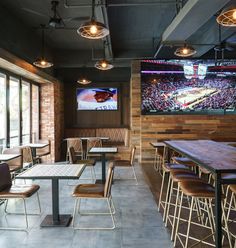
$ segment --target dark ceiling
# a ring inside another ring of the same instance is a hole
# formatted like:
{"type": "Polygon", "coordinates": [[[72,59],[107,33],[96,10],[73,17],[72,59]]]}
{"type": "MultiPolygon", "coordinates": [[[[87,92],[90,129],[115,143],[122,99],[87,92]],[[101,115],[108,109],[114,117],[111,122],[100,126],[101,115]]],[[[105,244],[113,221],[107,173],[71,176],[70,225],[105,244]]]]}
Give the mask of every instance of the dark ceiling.
{"type": "MultiPolygon", "coordinates": [[[[196,57],[205,56],[214,56],[213,50],[214,44],[219,43],[218,34],[218,26],[215,19],[216,14],[223,8],[235,2],[231,0],[131,0],[96,0],[95,16],[98,20],[106,24],[110,30],[110,35],[105,39],[108,45],[106,48],[106,56],[113,61],[116,67],[129,67],[131,59],[154,58],[169,58],[174,57],[173,53],[176,48],[175,44],[179,44],[185,41],[193,45],[197,50],[196,57]]],[[[103,55],[103,40],[88,40],[79,36],[77,32],[78,27],[91,16],[91,0],[59,0],[58,12],[64,20],[65,28],[48,28],[45,32],[47,45],[51,51],[54,60],[55,68],[72,68],[87,66],[92,67],[96,60],[101,59],[103,55]]],[[[0,6],[8,10],[13,16],[22,21],[23,25],[30,30],[30,34],[39,38],[41,33],[39,28],[41,24],[48,24],[49,19],[52,15],[51,4],[51,0],[0,0],[0,6]]],[[[226,52],[226,56],[231,57],[235,56],[236,43],[235,28],[222,28],[222,40],[227,40],[229,49],[226,52]]]]}

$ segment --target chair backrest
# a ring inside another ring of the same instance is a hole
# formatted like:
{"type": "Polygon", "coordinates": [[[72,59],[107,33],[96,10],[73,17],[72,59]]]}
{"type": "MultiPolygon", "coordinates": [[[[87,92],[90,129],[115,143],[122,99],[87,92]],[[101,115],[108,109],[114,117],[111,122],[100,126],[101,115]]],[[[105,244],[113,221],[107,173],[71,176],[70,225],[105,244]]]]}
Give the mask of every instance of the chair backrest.
{"type": "Polygon", "coordinates": [[[68,138],[67,141],[67,147],[70,148],[68,147],[73,147],[76,154],[77,152],[77,154],[80,153],[82,158],[83,156],[83,151],[82,140],[79,138],[68,138]]]}
{"type": "Polygon", "coordinates": [[[44,154],[50,154],[51,152],[51,141],[49,140],[44,140],[42,139],[35,142],[36,143],[44,144],[48,144],[48,145],[42,148],[37,148],[36,150],[36,154],[38,153],[42,154],[46,153],[44,154]]]}
{"type": "Polygon", "coordinates": [[[5,154],[20,154],[21,156],[19,157],[8,161],[8,166],[10,167],[14,166],[15,167],[19,167],[23,168],[23,159],[22,148],[20,147],[14,147],[12,148],[5,148],[2,153],[5,154]]]}
{"type": "Polygon", "coordinates": [[[23,163],[32,163],[33,165],[33,157],[31,148],[28,146],[24,146],[22,147],[23,163]]]}
{"type": "Polygon", "coordinates": [[[70,164],[72,164],[76,163],[76,159],[77,161],[75,151],[73,146],[69,146],[71,147],[68,147],[69,160],[70,164]]]}
{"type": "Polygon", "coordinates": [[[0,166],[0,191],[4,191],[3,190],[11,187],[12,185],[11,175],[10,173],[8,164],[4,163],[1,163],[0,166]]]}
{"type": "Polygon", "coordinates": [[[133,165],[135,157],[136,148],[134,145],[131,150],[130,159],[130,164],[133,165]]]}
{"type": "Polygon", "coordinates": [[[111,192],[111,188],[113,179],[114,171],[114,166],[112,162],[109,165],[107,176],[104,188],[104,197],[109,197],[111,192]]]}
{"type": "Polygon", "coordinates": [[[96,147],[102,147],[102,140],[99,138],[89,138],[87,141],[87,153],[91,148],[96,147]]]}

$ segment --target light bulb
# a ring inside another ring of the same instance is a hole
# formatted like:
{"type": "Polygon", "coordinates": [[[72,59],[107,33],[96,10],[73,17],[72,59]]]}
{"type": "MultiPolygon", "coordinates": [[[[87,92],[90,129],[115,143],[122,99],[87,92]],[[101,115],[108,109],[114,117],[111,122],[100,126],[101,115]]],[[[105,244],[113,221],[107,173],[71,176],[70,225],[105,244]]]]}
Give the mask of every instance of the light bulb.
{"type": "Polygon", "coordinates": [[[86,81],[86,79],[82,79],[82,82],[85,83],[86,81]]]}
{"type": "Polygon", "coordinates": [[[235,9],[232,15],[233,19],[236,20],[236,11],[235,9]]]}
{"type": "Polygon", "coordinates": [[[182,53],[186,55],[186,53],[187,55],[189,51],[188,48],[183,48],[182,53]]]}
{"type": "Polygon", "coordinates": [[[96,34],[98,30],[96,25],[91,25],[90,30],[91,35],[92,34],[96,34]]]}
{"type": "Polygon", "coordinates": [[[107,64],[104,60],[101,64],[102,67],[105,68],[107,67],[107,64]]]}
{"type": "Polygon", "coordinates": [[[41,62],[41,65],[45,66],[43,65],[46,65],[46,61],[45,60],[41,60],[40,64],[41,62]]]}

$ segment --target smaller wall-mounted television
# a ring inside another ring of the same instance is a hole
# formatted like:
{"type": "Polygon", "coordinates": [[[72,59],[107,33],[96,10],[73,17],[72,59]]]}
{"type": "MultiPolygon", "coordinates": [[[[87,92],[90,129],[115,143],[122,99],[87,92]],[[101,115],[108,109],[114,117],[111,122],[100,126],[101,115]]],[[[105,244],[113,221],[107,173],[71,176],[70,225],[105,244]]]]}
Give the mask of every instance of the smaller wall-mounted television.
{"type": "Polygon", "coordinates": [[[236,114],[236,60],[225,60],[219,63],[213,60],[196,59],[194,60],[177,60],[171,59],[169,60],[144,60],[141,64],[141,102],[142,114],[236,114]]]}
{"type": "Polygon", "coordinates": [[[116,110],[118,109],[118,105],[117,96],[118,92],[117,88],[78,88],[76,93],[77,95],[77,110],[106,110],[116,110]]]}

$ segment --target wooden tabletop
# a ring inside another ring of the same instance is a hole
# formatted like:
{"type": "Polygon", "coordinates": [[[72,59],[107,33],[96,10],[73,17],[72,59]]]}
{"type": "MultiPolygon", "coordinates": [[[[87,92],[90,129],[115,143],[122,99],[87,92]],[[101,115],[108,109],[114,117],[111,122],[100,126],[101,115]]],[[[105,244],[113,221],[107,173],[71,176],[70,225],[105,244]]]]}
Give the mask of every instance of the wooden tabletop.
{"type": "Polygon", "coordinates": [[[0,161],[7,161],[17,158],[21,156],[20,154],[0,154],[0,161]]]}
{"type": "Polygon", "coordinates": [[[90,149],[89,152],[90,153],[101,153],[99,154],[104,153],[117,153],[118,150],[117,147],[94,147],[90,149]]]}
{"type": "Polygon", "coordinates": [[[85,164],[38,164],[22,173],[18,175],[17,174],[17,178],[28,179],[50,179],[54,178],[63,179],[76,179],[81,175],[83,171],[86,166],[85,164]]]}
{"type": "Polygon", "coordinates": [[[232,172],[236,173],[236,147],[230,146],[226,144],[209,140],[173,140],[169,141],[165,141],[166,145],[180,153],[190,158],[199,165],[204,167],[212,172],[232,172]]]}
{"type": "Polygon", "coordinates": [[[161,147],[165,147],[167,145],[163,142],[150,142],[150,145],[154,147],[155,148],[161,147]]]}

